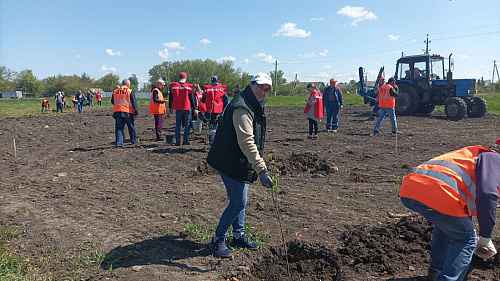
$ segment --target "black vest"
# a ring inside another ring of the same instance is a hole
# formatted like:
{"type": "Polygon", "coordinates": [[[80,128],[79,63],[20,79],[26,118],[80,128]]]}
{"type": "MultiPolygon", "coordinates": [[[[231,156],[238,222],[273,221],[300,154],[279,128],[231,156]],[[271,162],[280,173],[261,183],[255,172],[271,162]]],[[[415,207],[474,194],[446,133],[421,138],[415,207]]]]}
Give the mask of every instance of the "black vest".
{"type": "Polygon", "coordinates": [[[221,114],[216,134],[207,158],[207,163],[209,164],[220,172],[233,179],[241,182],[252,183],[256,180],[258,176],[241,150],[238,143],[235,128],[233,122],[233,113],[236,108],[244,108],[248,110],[253,119],[253,129],[254,139],[260,155],[262,158],[264,145],[266,126],[266,119],[263,108],[264,108],[265,100],[259,103],[248,85],[244,91],[235,96],[227,106],[222,114],[221,114]]]}

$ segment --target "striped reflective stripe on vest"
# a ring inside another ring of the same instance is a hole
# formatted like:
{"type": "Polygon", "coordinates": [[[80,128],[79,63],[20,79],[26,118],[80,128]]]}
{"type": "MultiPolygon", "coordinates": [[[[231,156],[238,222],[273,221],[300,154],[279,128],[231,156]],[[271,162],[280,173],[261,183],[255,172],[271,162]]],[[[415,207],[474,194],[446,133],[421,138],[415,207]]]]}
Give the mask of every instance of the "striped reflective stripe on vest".
{"type": "Polygon", "coordinates": [[[464,193],[460,189],[457,183],[454,179],[447,175],[443,173],[437,171],[424,169],[420,168],[412,168],[411,171],[413,173],[425,175],[436,179],[441,181],[445,183],[451,187],[462,197],[466,200],[472,214],[474,214],[476,210],[476,206],[475,202],[476,198],[476,186],[468,174],[462,169],[458,166],[450,162],[442,160],[430,160],[422,164],[425,165],[433,165],[442,166],[447,168],[453,171],[459,175],[467,186],[474,200],[472,200],[464,193]]]}
{"type": "Polygon", "coordinates": [[[117,105],[124,105],[131,106],[132,104],[130,99],[129,99],[123,98],[125,99],[115,99],[114,101],[116,106],[117,105]]]}

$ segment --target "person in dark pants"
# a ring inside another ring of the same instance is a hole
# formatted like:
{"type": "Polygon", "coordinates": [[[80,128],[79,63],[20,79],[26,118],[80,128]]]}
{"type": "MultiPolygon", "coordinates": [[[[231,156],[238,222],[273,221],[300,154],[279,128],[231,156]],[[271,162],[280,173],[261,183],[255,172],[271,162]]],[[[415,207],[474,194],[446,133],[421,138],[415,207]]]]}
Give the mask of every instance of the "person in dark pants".
{"type": "Polygon", "coordinates": [[[84,103],[85,101],[85,97],[80,90],[76,96],[76,100],[79,114],[83,114],[84,103]]]}
{"type": "Polygon", "coordinates": [[[183,145],[190,145],[189,138],[191,127],[191,114],[198,115],[198,112],[196,108],[196,102],[193,91],[193,85],[189,83],[186,83],[187,75],[185,72],[179,72],[179,82],[171,82],[170,86],[169,101],[169,112],[173,114],[173,110],[176,110],[175,139],[175,146],[180,146],[181,130],[181,124],[184,123],[183,145]]]}
{"type": "Polygon", "coordinates": [[[209,137],[209,143],[212,144],[216,133],[218,122],[219,116],[224,110],[228,103],[227,86],[220,83],[217,75],[211,75],[211,85],[203,85],[203,96],[202,101],[205,105],[207,109],[206,117],[209,121],[210,134],[209,137]]]}
{"type": "Polygon", "coordinates": [[[233,226],[233,238],[230,246],[245,248],[256,251],[260,247],[250,240],[245,233],[245,209],[249,184],[254,182],[259,177],[262,185],[267,188],[273,188],[273,183],[263,158],[263,151],[266,128],[266,118],[264,114],[265,99],[272,88],[272,81],[269,75],[265,73],[259,73],[251,79],[250,84],[231,101],[221,116],[218,128],[207,158],[207,163],[218,170],[227,191],[229,202],[221,217],[213,238],[209,246],[216,257],[227,258],[232,257],[232,252],[226,245],[225,241],[229,227],[233,226]]]}
{"type": "Polygon", "coordinates": [[[55,95],[54,99],[56,100],[56,112],[62,111],[60,112],[63,113],[63,94],[60,92],[59,92],[55,95]]]}
{"type": "Polygon", "coordinates": [[[157,80],[157,85],[152,87],[152,92],[150,100],[149,109],[149,113],[154,116],[155,123],[155,127],[156,141],[163,141],[162,134],[162,130],[164,118],[164,114],[166,113],[165,99],[164,101],[162,90],[165,85],[165,81],[161,78],[157,80]]]}
{"type": "Polygon", "coordinates": [[[139,114],[137,102],[135,94],[130,87],[130,80],[124,79],[122,82],[122,86],[114,91],[111,100],[112,105],[113,103],[113,116],[115,119],[115,129],[116,147],[122,147],[124,140],[124,128],[125,124],[127,125],[131,141],[132,144],[136,144],[138,140],[134,123],[135,117],[139,114]]]}
{"type": "Polygon", "coordinates": [[[331,77],[330,82],[330,86],[325,88],[323,92],[323,104],[326,110],[326,116],[327,114],[326,123],[326,132],[337,132],[338,128],[339,110],[343,108],[343,96],[340,88],[336,84],[337,80],[331,77]]]}

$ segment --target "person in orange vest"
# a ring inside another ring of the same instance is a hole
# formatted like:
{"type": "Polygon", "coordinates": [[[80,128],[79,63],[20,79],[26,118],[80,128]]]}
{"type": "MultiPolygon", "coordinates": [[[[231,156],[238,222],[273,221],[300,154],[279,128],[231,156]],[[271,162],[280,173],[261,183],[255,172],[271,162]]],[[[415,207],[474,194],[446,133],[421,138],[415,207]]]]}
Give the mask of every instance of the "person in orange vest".
{"type": "Polygon", "coordinates": [[[43,112],[45,110],[47,112],[50,106],[50,104],[48,100],[44,99],[43,101],[42,99],[42,108],[41,112],[43,112]]]}
{"type": "Polygon", "coordinates": [[[228,103],[227,86],[220,83],[217,75],[211,75],[211,85],[203,85],[203,97],[202,102],[205,103],[207,110],[206,117],[209,121],[210,133],[209,138],[209,142],[211,146],[216,133],[218,120],[220,115],[224,110],[228,103]]]}
{"type": "Polygon", "coordinates": [[[380,111],[380,115],[375,125],[373,134],[379,134],[379,130],[381,126],[382,122],[387,116],[391,119],[392,133],[394,134],[399,133],[397,130],[397,124],[395,112],[396,98],[398,95],[399,91],[394,77],[391,77],[386,84],[382,85],[379,90],[378,97],[380,111]]]}
{"type": "Polygon", "coordinates": [[[307,85],[307,89],[310,93],[309,99],[304,99],[307,103],[305,108],[304,113],[306,113],[306,117],[309,121],[309,134],[308,139],[317,140],[318,138],[318,123],[323,117],[323,103],[322,96],[314,83],[310,83],[307,85]],[[314,129],[314,136],[313,133],[313,127],[314,129]]]}
{"type": "MultiPolygon", "coordinates": [[[[436,157],[412,169],[408,175],[403,179],[400,194],[401,201],[404,206],[420,214],[435,226],[432,239],[428,275],[428,280],[463,280],[468,270],[473,254],[485,259],[491,258],[497,252],[491,240],[496,218],[500,184],[500,155],[498,150],[488,149],[482,146],[469,146],[436,157]],[[479,240],[477,236],[472,216],[476,216],[479,224],[479,240]]],[[[500,145],[500,138],[496,141],[500,145]]]]}
{"type": "Polygon", "coordinates": [[[176,110],[175,138],[176,142],[175,145],[180,147],[180,139],[181,123],[185,124],[184,130],[183,141],[183,145],[190,145],[189,138],[191,127],[191,115],[193,111],[195,116],[198,115],[195,98],[193,92],[193,85],[189,83],[186,83],[187,78],[187,74],[184,72],[179,72],[179,82],[171,82],[170,86],[169,101],[169,112],[171,113],[176,110]]]}
{"type": "Polygon", "coordinates": [[[135,117],[139,114],[137,102],[136,98],[135,93],[130,87],[130,80],[125,78],[122,82],[122,86],[115,90],[112,95],[111,102],[114,106],[113,107],[113,116],[115,119],[115,135],[116,141],[115,145],[118,148],[123,146],[124,138],[124,129],[126,123],[127,125],[131,141],[132,144],[136,144],[138,140],[134,123],[135,117]]]}
{"type": "Polygon", "coordinates": [[[164,101],[162,90],[165,85],[165,81],[160,78],[157,82],[157,86],[153,86],[150,100],[149,109],[149,114],[154,115],[155,125],[156,141],[163,141],[162,134],[162,130],[164,118],[164,114],[166,113],[165,99],[164,101]]]}

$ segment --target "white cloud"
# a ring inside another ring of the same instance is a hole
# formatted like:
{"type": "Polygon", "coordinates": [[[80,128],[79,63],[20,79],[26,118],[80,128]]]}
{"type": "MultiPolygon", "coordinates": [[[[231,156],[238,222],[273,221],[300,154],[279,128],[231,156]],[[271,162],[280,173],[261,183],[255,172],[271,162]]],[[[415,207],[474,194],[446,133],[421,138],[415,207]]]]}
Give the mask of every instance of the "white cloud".
{"type": "Polygon", "coordinates": [[[266,57],[266,54],[264,53],[257,53],[257,54],[253,56],[255,57],[266,57]]]}
{"type": "Polygon", "coordinates": [[[168,43],[163,43],[163,46],[167,49],[185,49],[185,47],[181,46],[179,42],[166,42],[168,43]]]}
{"type": "Polygon", "coordinates": [[[307,53],[303,55],[303,57],[308,58],[315,57],[316,56],[314,52],[310,52],[312,53],[307,53]]]}
{"type": "Polygon", "coordinates": [[[169,53],[169,49],[167,48],[166,48],[163,50],[158,52],[159,56],[164,59],[166,59],[164,60],[168,59],[172,57],[172,54],[169,53]]]}
{"type": "Polygon", "coordinates": [[[236,60],[236,58],[231,56],[227,57],[223,57],[217,60],[217,62],[224,62],[228,61],[231,62],[235,62],[236,60]]]}
{"type": "Polygon", "coordinates": [[[470,57],[467,55],[458,55],[459,58],[467,59],[470,57]]]}
{"type": "Polygon", "coordinates": [[[108,48],[108,49],[105,50],[105,53],[110,56],[121,56],[121,54],[118,50],[117,52],[113,52],[113,50],[108,48]]]}
{"type": "Polygon", "coordinates": [[[418,42],[417,39],[413,39],[410,41],[414,43],[418,42]]]}
{"type": "Polygon", "coordinates": [[[388,37],[391,41],[395,41],[399,39],[399,35],[390,34],[389,36],[388,34],[388,37]]]}
{"type": "Polygon", "coordinates": [[[80,55],[75,55],[76,58],[82,58],[82,56],[80,55]]]}
{"type": "Polygon", "coordinates": [[[281,25],[281,29],[279,29],[277,33],[276,33],[271,36],[276,36],[295,37],[307,37],[311,35],[311,31],[307,32],[305,30],[297,28],[296,27],[297,24],[293,23],[286,23],[283,25],[281,25]]]}
{"type": "Polygon", "coordinates": [[[359,22],[366,20],[375,20],[378,18],[377,17],[373,12],[369,12],[365,7],[358,7],[346,6],[341,8],[341,9],[337,11],[337,14],[340,15],[346,16],[352,19],[351,26],[353,26],[357,27],[359,22]]]}
{"type": "Polygon", "coordinates": [[[328,52],[327,48],[326,50],[325,48],[323,51],[318,54],[321,56],[327,56],[328,52]]]}
{"type": "Polygon", "coordinates": [[[212,43],[211,42],[211,41],[205,38],[204,38],[198,42],[201,43],[205,45],[212,43]]]}
{"type": "Polygon", "coordinates": [[[114,67],[107,67],[106,65],[102,65],[100,70],[97,71],[100,72],[104,72],[108,73],[111,72],[115,72],[118,70],[114,67]]]}
{"type": "Polygon", "coordinates": [[[309,20],[311,21],[322,21],[326,20],[322,17],[314,17],[309,20]]]}
{"type": "Polygon", "coordinates": [[[248,64],[249,63],[249,59],[247,58],[246,57],[243,61],[243,62],[248,64]]]}
{"type": "Polygon", "coordinates": [[[270,63],[275,63],[275,59],[273,59],[272,55],[268,55],[265,53],[257,53],[257,54],[253,56],[259,58],[263,58],[263,62],[270,63]]]}
{"type": "Polygon", "coordinates": [[[331,69],[332,67],[332,65],[325,65],[324,68],[327,69],[331,69]]]}

